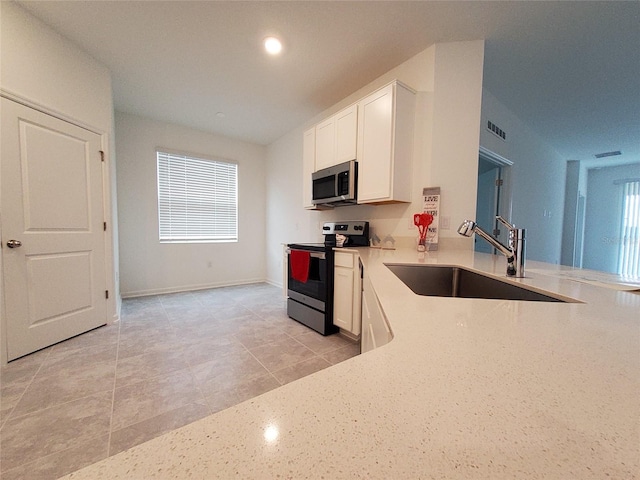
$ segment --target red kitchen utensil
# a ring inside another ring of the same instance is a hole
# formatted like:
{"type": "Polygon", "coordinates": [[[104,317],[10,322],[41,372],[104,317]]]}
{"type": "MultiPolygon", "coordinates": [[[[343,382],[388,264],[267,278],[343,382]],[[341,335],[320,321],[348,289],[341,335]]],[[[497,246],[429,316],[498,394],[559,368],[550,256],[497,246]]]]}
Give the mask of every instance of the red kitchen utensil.
{"type": "Polygon", "coordinates": [[[425,245],[428,228],[433,221],[433,215],[426,213],[419,213],[414,215],[414,223],[418,228],[419,232],[420,244],[425,245]]]}

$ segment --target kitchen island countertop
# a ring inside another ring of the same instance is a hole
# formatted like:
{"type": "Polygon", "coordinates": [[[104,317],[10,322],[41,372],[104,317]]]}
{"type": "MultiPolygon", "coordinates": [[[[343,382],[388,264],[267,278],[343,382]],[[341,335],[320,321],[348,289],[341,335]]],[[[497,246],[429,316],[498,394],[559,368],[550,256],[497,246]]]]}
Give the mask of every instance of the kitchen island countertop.
{"type": "Polygon", "coordinates": [[[74,479],[291,478],[413,478],[475,478],[563,479],[640,478],[640,294],[564,279],[558,266],[529,261],[529,277],[510,281],[579,301],[577,303],[554,303],[415,296],[384,264],[411,263],[461,265],[504,278],[505,258],[456,249],[422,254],[409,249],[387,250],[363,248],[358,250],[394,337],[387,345],[316,373],[125,451],[65,477],[74,479]]]}

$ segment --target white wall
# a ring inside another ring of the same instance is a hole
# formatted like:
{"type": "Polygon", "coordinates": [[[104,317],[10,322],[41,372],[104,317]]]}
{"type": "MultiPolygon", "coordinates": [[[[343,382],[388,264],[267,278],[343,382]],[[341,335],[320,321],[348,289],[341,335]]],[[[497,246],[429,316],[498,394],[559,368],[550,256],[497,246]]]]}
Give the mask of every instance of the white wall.
{"type": "MultiPolygon", "coordinates": [[[[370,220],[373,232],[382,238],[389,234],[396,238],[417,236],[417,231],[411,221],[413,214],[422,211],[421,195],[423,187],[440,186],[443,194],[442,215],[447,216],[454,222],[475,212],[476,180],[478,156],[484,41],[475,41],[434,45],[373,81],[318,116],[269,145],[267,152],[267,280],[281,285],[283,268],[282,243],[322,241],[321,226],[324,221],[345,220],[370,220]],[[374,206],[361,205],[337,208],[329,211],[307,211],[302,206],[302,134],[305,129],[370,93],[393,79],[397,79],[417,90],[414,141],[412,203],[374,206]],[[455,164],[453,169],[445,165],[449,162],[455,164]]],[[[441,231],[441,239],[458,240],[455,230],[441,231]]],[[[472,243],[465,243],[465,248],[472,248],[472,243]]]]}
{"type": "MultiPolygon", "coordinates": [[[[110,72],[85,52],[12,2],[1,1],[0,6],[0,92],[5,96],[90,129],[102,135],[102,147],[107,153],[107,174],[105,179],[106,195],[105,202],[107,219],[113,214],[112,204],[115,200],[115,185],[110,181],[114,161],[112,145],[113,139],[112,131],[113,113],[110,72]]],[[[107,306],[109,318],[115,321],[119,313],[119,296],[117,292],[117,263],[114,259],[114,236],[107,241],[107,288],[116,294],[111,296],[107,306]]],[[[5,313],[3,301],[1,312],[5,313]]],[[[115,226],[115,220],[110,223],[115,226]]]]}
{"type": "Polygon", "coordinates": [[[40,21],[12,2],[2,1],[1,6],[1,78],[2,90],[29,100],[67,117],[78,120],[103,132],[111,133],[112,109],[111,83],[109,71],[85,52],[40,21]]]}
{"type": "Polygon", "coordinates": [[[526,230],[526,258],[551,263],[560,263],[566,172],[566,161],[549,145],[521,120],[504,106],[492,93],[484,90],[482,97],[482,114],[480,136],[480,145],[514,162],[511,168],[512,213],[511,222],[526,230]],[[508,133],[506,142],[486,129],[488,119],[508,133]]]}
{"type": "Polygon", "coordinates": [[[116,127],[118,167],[117,175],[120,248],[120,283],[123,297],[187,290],[260,281],[265,279],[265,147],[236,140],[202,131],[156,121],[137,116],[116,112],[116,127]],[[159,243],[158,234],[156,151],[158,147],[191,154],[237,161],[239,166],[239,241],[232,243],[209,243],[189,244],[159,243]]]}
{"type": "MultiPolygon", "coordinates": [[[[444,238],[450,237],[461,238],[456,231],[456,227],[465,219],[474,218],[476,209],[478,159],[479,146],[480,118],[482,102],[482,79],[484,55],[484,41],[438,44],[436,51],[435,105],[433,116],[433,148],[430,181],[434,185],[442,187],[442,215],[450,217],[454,229],[441,232],[444,238]]],[[[467,240],[469,248],[473,248],[473,239],[467,240]]]]}

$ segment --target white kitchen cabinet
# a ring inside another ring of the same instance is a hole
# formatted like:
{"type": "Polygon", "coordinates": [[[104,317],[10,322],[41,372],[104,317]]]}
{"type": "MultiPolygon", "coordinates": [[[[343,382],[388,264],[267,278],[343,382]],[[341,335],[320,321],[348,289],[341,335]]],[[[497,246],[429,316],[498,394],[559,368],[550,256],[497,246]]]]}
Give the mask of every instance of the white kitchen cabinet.
{"type": "Polygon", "coordinates": [[[331,166],[335,164],[335,119],[332,117],[316,125],[315,130],[316,137],[315,152],[315,166],[314,171],[331,166]]]}
{"type": "Polygon", "coordinates": [[[316,125],[315,130],[316,139],[315,142],[315,171],[335,165],[344,162],[356,159],[357,137],[357,103],[342,110],[336,114],[316,125]]]}
{"type": "Polygon", "coordinates": [[[312,202],[312,174],[315,168],[315,155],[316,133],[315,126],[304,132],[303,137],[303,176],[302,181],[303,203],[303,207],[311,209],[315,207],[312,202]]]}
{"type": "Polygon", "coordinates": [[[391,340],[392,336],[389,327],[371,283],[365,271],[363,280],[362,303],[362,323],[361,354],[386,344],[391,340]]]}
{"type": "Polygon", "coordinates": [[[357,159],[357,104],[354,104],[335,115],[336,131],[336,148],[335,159],[337,164],[357,159]]]}
{"type": "Polygon", "coordinates": [[[360,335],[361,329],[361,279],[359,265],[359,257],[357,252],[336,252],[335,257],[334,280],[334,318],[333,323],[340,328],[356,336],[360,335]]]}
{"type": "Polygon", "coordinates": [[[415,99],[415,92],[399,82],[395,81],[362,99],[358,104],[358,146],[358,203],[383,203],[411,202],[413,189],[412,182],[412,163],[415,99]]]}

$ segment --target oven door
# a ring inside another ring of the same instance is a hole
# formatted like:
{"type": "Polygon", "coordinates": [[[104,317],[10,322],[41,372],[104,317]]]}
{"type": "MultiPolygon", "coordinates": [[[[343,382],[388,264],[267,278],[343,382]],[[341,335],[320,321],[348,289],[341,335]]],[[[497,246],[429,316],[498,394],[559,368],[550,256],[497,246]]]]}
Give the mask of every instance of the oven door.
{"type": "Polygon", "coordinates": [[[290,259],[290,253],[291,249],[287,249],[288,287],[288,296],[293,299],[299,302],[307,305],[317,310],[324,312],[328,293],[328,260],[325,252],[310,251],[310,261],[308,278],[306,282],[302,282],[293,278],[290,259]]]}

